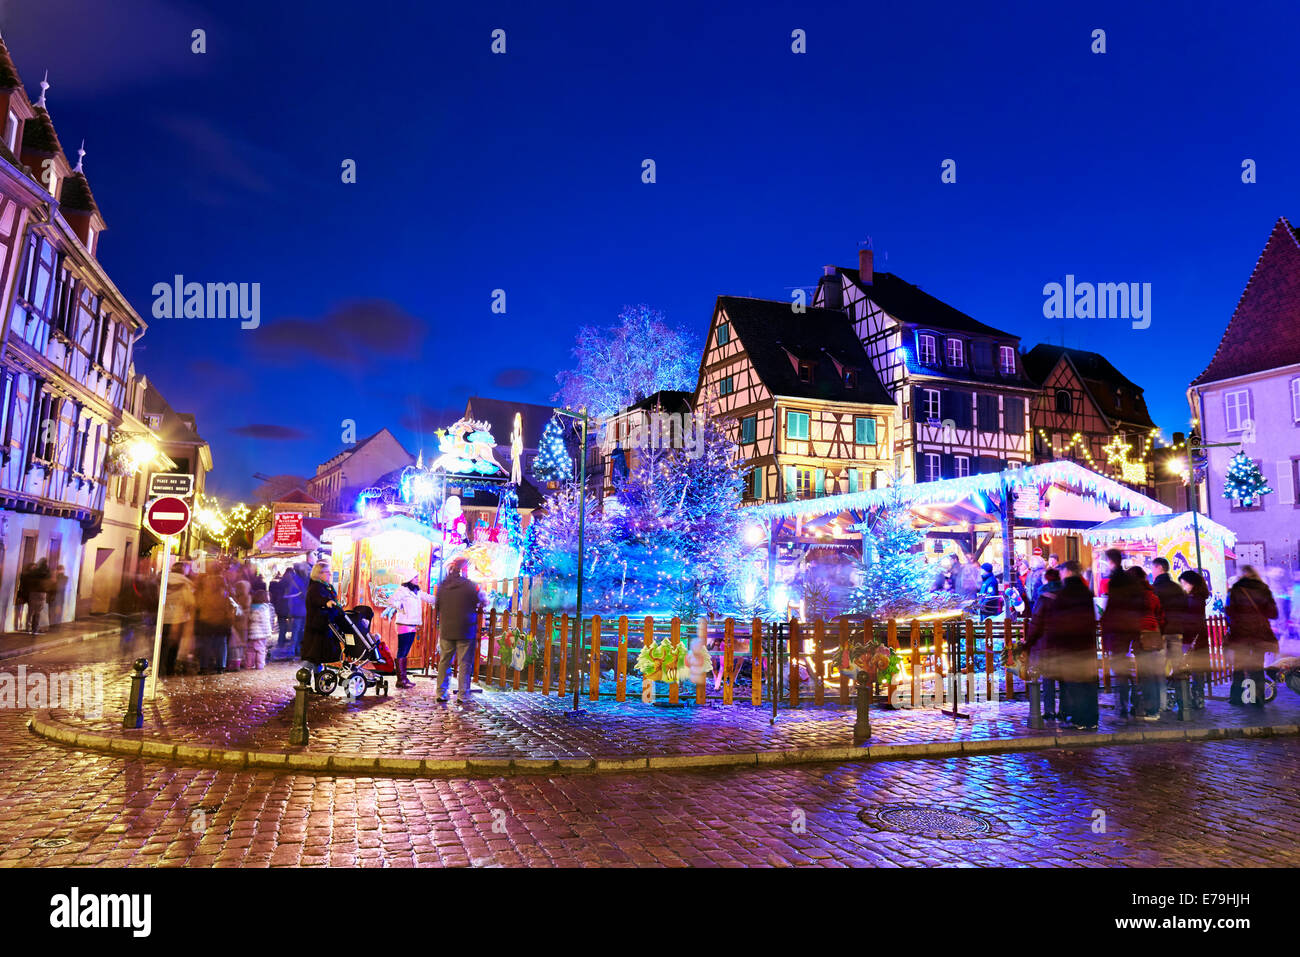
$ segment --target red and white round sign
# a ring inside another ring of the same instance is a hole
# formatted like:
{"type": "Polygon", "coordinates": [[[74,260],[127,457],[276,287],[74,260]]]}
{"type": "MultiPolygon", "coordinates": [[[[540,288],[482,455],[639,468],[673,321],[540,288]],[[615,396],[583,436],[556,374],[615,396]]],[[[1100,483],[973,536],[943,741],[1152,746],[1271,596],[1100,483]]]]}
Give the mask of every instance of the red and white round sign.
{"type": "Polygon", "coordinates": [[[190,506],[180,497],[169,496],[157,499],[150,504],[146,511],[145,520],[148,527],[156,536],[163,537],[179,534],[188,526],[191,518],[190,506]]]}

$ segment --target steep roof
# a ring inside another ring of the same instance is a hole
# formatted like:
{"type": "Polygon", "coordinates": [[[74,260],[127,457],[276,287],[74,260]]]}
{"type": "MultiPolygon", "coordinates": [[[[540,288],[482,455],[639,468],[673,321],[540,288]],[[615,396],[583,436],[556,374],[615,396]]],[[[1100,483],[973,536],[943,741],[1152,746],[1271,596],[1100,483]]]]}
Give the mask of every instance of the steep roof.
{"type": "Polygon", "coordinates": [[[694,400],[694,393],[689,391],[671,390],[662,390],[627,406],[629,410],[634,409],[646,411],[659,410],[669,413],[688,413],[692,411],[694,400]]]}
{"type": "Polygon", "coordinates": [[[1279,217],[1265,245],[1214,354],[1207,367],[1190,385],[1195,386],[1300,363],[1300,232],[1292,227],[1285,217],[1279,217]]]}
{"type": "Polygon", "coordinates": [[[0,90],[7,91],[21,88],[21,79],[2,38],[0,38],[0,90]]]}
{"type": "Polygon", "coordinates": [[[929,294],[891,273],[874,271],[871,284],[863,283],[858,269],[836,267],[839,273],[849,277],[867,297],[895,319],[914,325],[1018,341],[1019,337],[981,322],[929,294]]]}
{"type": "Polygon", "coordinates": [[[509,446],[515,414],[520,412],[524,447],[530,449],[538,448],[540,437],[545,426],[553,414],[552,406],[473,396],[467,400],[466,415],[476,420],[485,421],[489,424],[494,439],[498,446],[509,446]]]}
{"type": "Polygon", "coordinates": [[[161,414],[161,425],[154,431],[162,442],[192,443],[202,445],[206,443],[193,426],[194,421],[193,416],[188,416],[177,413],[150,379],[146,386],[143,404],[145,414],[161,414]]]}
{"type": "Polygon", "coordinates": [[[301,488],[295,488],[294,490],[276,499],[275,503],[292,504],[312,504],[319,505],[324,504],[301,488]]]}
{"type": "Polygon", "coordinates": [[[838,311],[810,307],[796,314],[790,302],[737,297],[719,296],[714,310],[724,311],[761,381],[774,394],[794,397],[893,405],[894,401],[881,384],[872,364],[845,313],[838,311]],[[799,376],[795,359],[813,362],[812,382],[805,382],[799,376]],[[849,388],[832,359],[856,371],[856,384],[849,388]]]}
{"type": "Polygon", "coordinates": [[[1040,343],[1023,355],[1023,362],[1026,372],[1034,382],[1041,386],[1063,356],[1072,364],[1096,405],[1110,420],[1151,428],[1155,427],[1144,400],[1142,388],[1119,372],[1112,363],[1099,353],[1040,343]],[[1116,387],[1125,388],[1124,398],[1116,398],[1116,387]]]}
{"type": "Polygon", "coordinates": [[[75,172],[65,179],[60,197],[60,206],[67,209],[96,213],[100,211],[99,210],[84,174],[80,172],[75,172]]]}
{"type": "Polygon", "coordinates": [[[55,154],[62,153],[62,148],[51,119],[45,108],[36,105],[34,109],[34,116],[24,124],[23,137],[23,148],[39,152],[55,154]]]}

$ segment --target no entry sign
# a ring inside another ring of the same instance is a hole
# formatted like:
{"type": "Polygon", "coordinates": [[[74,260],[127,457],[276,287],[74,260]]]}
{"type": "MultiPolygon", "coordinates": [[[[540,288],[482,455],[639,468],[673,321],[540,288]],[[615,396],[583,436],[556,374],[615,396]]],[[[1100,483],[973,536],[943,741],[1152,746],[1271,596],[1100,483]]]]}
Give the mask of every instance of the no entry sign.
{"type": "Polygon", "coordinates": [[[156,536],[163,537],[177,535],[188,526],[191,516],[190,506],[182,499],[172,495],[154,500],[146,510],[145,520],[148,527],[156,536]]]}

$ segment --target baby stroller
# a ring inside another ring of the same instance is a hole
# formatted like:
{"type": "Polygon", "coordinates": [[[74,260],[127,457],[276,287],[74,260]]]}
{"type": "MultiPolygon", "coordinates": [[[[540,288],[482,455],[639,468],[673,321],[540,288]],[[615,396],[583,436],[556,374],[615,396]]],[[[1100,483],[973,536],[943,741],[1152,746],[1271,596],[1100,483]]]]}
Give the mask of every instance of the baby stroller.
{"type": "Polygon", "coordinates": [[[376,694],[388,695],[388,677],[396,673],[395,661],[386,645],[369,632],[374,613],[370,606],[360,605],[346,611],[338,609],[329,622],[330,629],[339,642],[341,650],[341,662],[325,665],[315,675],[316,692],[327,696],[341,685],[349,699],[361,698],[368,689],[375,689],[376,694]]]}

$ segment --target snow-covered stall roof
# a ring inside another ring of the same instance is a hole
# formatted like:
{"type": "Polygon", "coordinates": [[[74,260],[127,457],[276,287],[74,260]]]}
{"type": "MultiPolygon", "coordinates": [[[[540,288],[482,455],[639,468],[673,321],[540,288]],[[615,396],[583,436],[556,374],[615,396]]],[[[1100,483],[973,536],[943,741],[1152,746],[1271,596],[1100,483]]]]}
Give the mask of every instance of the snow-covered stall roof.
{"type": "MultiPolygon", "coordinates": [[[[1092,528],[1080,532],[1081,538],[1090,545],[1111,546],[1119,543],[1139,541],[1166,541],[1193,532],[1193,513],[1189,511],[1175,514],[1159,515],[1122,516],[1102,523],[1092,528]]],[[[1203,515],[1197,514],[1195,518],[1196,529],[1202,537],[1229,548],[1235,544],[1236,536],[1233,531],[1203,515]]]]}

